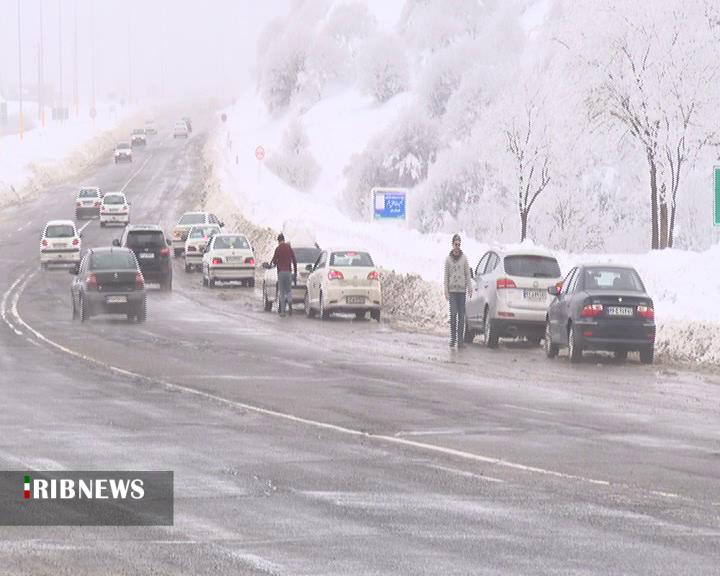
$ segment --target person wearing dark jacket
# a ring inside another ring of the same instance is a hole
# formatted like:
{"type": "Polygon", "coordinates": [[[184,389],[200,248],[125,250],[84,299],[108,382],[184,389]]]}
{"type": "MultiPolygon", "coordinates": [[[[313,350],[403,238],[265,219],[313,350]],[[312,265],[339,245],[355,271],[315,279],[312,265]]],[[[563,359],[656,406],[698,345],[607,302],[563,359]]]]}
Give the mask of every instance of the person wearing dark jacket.
{"type": "Polygon", "coordinates": [[[278,244],[276,248],[270,264],[277,266],[279,310],[278,311],[281,316],[285,316],[285,304],[288,303],[289,313],[292,314],[292,286],[296,283],[297,275],[297,262],[294,252],[289,244],[285,242],[284,234],[280,233],[277,238],[278,244]]]}
{"type": "Polygon", "coordinates": [[[450,328],[450,347],[457,345],[464,348],[464,339],[466,298],[472,289],[470,268],[466,257],[460,248],[461,240],[459,235],[455,234],[452,239],[452,249],[445,260],[444,275],[444,287],[445,297],[449,302],[450,328]]]}

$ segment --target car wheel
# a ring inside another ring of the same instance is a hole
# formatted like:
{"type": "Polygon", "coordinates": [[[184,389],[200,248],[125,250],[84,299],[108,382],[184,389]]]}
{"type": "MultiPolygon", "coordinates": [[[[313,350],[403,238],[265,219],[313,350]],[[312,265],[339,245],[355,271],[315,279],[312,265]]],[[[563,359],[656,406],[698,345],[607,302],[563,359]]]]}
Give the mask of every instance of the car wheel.
{"type": "Polygon", "coordinates": [[[78,311],[75,303],[75,299],[71,292],[71,296],[72,316],[72,321],[76,321],[79,317],[78,311]]]}
{"type": "Polygon", "coordinates": [[[358,320],[364,320],[366,317],[366,313],[364,310],[363,312],[357,311],[359,312],[355,312],[355,319],[358,320]]]}
{"type": "Polygon", "coordinates": [[[312,318],[315,316],[315,312],[312,308],[310,304],[309,295],[309,291],[306,289],[305,295],[304,302],[305,313],[308,318],[312,318]]]}
{"type": "Polygon", "coordinates": [[[256,279],[252,278],[247,281],[247,286],[251,288],[254,288],[255,286],[255,280],[256,279]]]}
{"type": "Polygon", "coordinates": [[[498,347],[499,338],[495,327],[489,313],[489,309],[486,308],[484,316],[484,342],[486,347],[489,348],[494,349],[498,347]]]}
{"type": "Polygon", "coordinates": [[[186,262],[184,266],[185,272],[188,273],[192,272],[192,265],[191,265],[186,262]]]}
{"type": "Polygon", "coordinates": [[[79,312],[81,322],[85,322],[90,318],[89,310],[84,298],[81,296],[79,299],[80,314],[79,312]]]}
{"type": "Polygon", "coordinates": [[[41,262],[40,266],[43,271],[47,270],[48,268],[48,264],[45,262],[41,262]]]}
{"type": "Polygon", "coordinates": [[[552,341],[551,331],[549,319],[546,323],[544,341],[544,350],[547,358],[553,359],[558,355],[559,351],[559,346],[552,341]]]}
{"type": "Polygon", "coordinates": [[[614,359],[619,362],[623,362],[627,360],[628,353],[627,349],[616,349],[614,352],[614,359]]]}
{"type": "Polygon", "coordinates": [[[208,287],[210,288],[214,288],[216,285],[216,281],[215,279],[208,276],[208,287]]]}
{"type": "Polygon", "coordinates": [[[204,287],[207,287],[208,285],[208,281],[203,271],[202,283],[204,287]]]}
{"type": "Polygon", "coordinates": [[[571,363],[579,363],[582,359],[582,349],[579,345],[577,341],[577,337],[575,327],[571,325],[568,335],[568,352],[569,358],[571,363]]]}
{"type": "Polygon", "coordinates": [[[143,303],[140,305],[135,314],[135,319],[136,317],[137,322],[141,323],[146,321],[147,314],[146,303],[144,300],[143,303]]]}
{"type": "Polygon", "coordinates": [[[264,281],[263,284],[263,307],[265,312],[270,312],[272,308],[272,302],[268,300],[266,287],[264,281]]]}
{"type": "Polygon", "coordinates": [[[325,309],[325,304],[322,292],[320,294],[319,309],[320,319],[323,320],[328,320],[330,315],[329,311],[325,309]]]}
{"type": "Polygon", "coordinates": [[[103,228],[104,228],[106,223],[102,221],[100,223],[100,227],[103,228]]]}
{"type": "Polygon", "coordinates": [[[464,341],[469,344],[473,342],[475,336],[475,332],[469,327],[466,317],[465,321],[464,334],[464,341]]]}
{"type": "Polygon", "coordinates": [[[376,322],[380,322],[381,316],[381,311],[379,310],[372,310],[370,311],[371,319],[378,321],[376,322]]]}
{"type": "Polygon", "coordinates": [[[183,251],[183,249],[176,249],[178,248],[174,249],[174,257],[176,257],[176,258],[182,255],[183,251]]]}
{"type": "Polygon", "coordinates": [[[640,360],[642,364],[652,364],[654,359],[654,345],[652,345],[647,347],[640,350],[640,360]]]}

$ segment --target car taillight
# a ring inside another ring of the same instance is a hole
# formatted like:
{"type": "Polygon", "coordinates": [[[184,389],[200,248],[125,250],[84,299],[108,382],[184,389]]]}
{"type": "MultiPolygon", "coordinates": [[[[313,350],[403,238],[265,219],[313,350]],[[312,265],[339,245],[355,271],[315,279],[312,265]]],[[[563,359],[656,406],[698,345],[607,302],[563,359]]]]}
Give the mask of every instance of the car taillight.
{"type": "Polygon", "coordinates": [[[75,246],[79,245],[79,240],[78,238],[74,238],[72,242],[72,245],[75,246]]]}
{"type": "Polygon", "coordinates": [[[580,314],[581,317],[596,317],[601,315],[603,311],[603,304],[589,304],[584,306],[580,314]]]}
{"type": "Polygon", "coordinates": [[[170,251],[169,247],[162,247],[159,252],[160,256],[168,256],[170,255],[170,251]]]}
{"type": "Polygon", "coordinates": [[[99,208],[101,206],[100,202],[96,202],[95,201],[94,206],[99,208]]]}
{"type": "Polygon", "coordinates": [[[212,259],[212,263],[213,265],[217,265],[222,263],[222,258],[218,257],[215,257],[212,259]]]}
{"type": "Polygon", "coordinates": [[[637,305],[637,313],[639,317],[649,320],[654,320],[654,310],[652,307],[644,305],[637,305]]]}
{"type": "Polygon", "coordinates": [[[372,281],[379,281],[379,275],[377,271],[373,271],[369,273],[367,277],[367,280],[372,281]]]}
{"type": "Polygon", "coordinates": [[[78,202],[80,201],[76,202],[76,207],[82,207],[82,202],[78,202]]]}
{"type": "Polygon", "coordinates": [[[97,289],[98,285],[97,282],[97,278],[95,274],[91,274],[87,276],[86,281],[86,288],[89,289],[97,289]]]}
{"type": "Polygon", "coordinates": [[[128,207],[127,205],[123,205],[122,208],[122,210],[127,211],[128,207]]]}
{"type": "Polygon", "coordinates": [[[249,265],[255,265],[255,261],[254,257],[247,257],[244,262],[249,265]]]}
{"type": "Polygon", "coordinates": [[[188,252],[194,252],[196,251],[196,247],[194,246],[188,246],[187,249],[188,252]]]}
{"type": "Polygon", "coordinates": [[[43,239],[41,243],[41,244],[43,247],[47,247],[48,245],[48,243],[46,239],[43,239]]]}
{"type": "Polygon", "coordinates": [[[513,289],[517,288],[516,284],[512,279],[506,278],[499,278],[496,282],[496,289],[513,289]]]}
{"type": "Polygon", "coordinates": [[[140,289],[144,288],[144,279],[141,273],[137,271],[135,278],[135,285],[136,289],[140,289]]]}
{"type": "Polygon", "coordinates": [[[331,280],[344,280],[344,276],[341,271],[331,269],[328,273],[328,279],[331,280]]]}

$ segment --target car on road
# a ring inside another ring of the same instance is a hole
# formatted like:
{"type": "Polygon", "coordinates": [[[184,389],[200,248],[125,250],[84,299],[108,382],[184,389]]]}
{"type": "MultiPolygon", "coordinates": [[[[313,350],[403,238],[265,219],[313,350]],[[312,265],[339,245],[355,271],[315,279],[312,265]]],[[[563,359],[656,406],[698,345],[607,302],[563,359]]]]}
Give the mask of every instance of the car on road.
{"type": "Polygon", "coordinates": [[[131,147],[140,146],[145,146],[147,143],[145,130],[142,128],[134,129],[131,135],[131,147]]]}
{"type": "Polygon", "coordinates": [[[147,283],[159,283],[161,291],[172,291],[172,271],[171,242],[166,238],[162,229],[159,225],[127,225],[124,230],[121,238],[113,241],[113,246],[129,248],[135,255],[144,278],[147,283]]]}
{"type": "Polygon", "coordinates": [[[236,233],[222,233],[214,234],[206,246],[202,259],[203,285],[211,288],[215,286],[217,281],[238,281],[244,285],[255,287],[255,272],[256,266],[253,248],[245,235],[236,233]]]}
{"type": "Polygon", "coordinates": [[[464,337],[466,342],[472,342],[476,334],[483,334],[485,346],[496,349],[500,337],[517,337],[522,336],[539,345],[545,332],[545,320],[552,298],[548,293],[548,288],[556,286],[562,280],[560,267],[554,255],[547,251],[523,248],[511,249],[489,249],[481,258],[472,273],[472,292],[467,304],[464,337]]]}
{"type": "Polygon", "coordinates": [[[132,162],[132,149],[129,143],[125,142],[120,142],[116,147],[114,154],[114,160],[116,164],[122,162],[132,162]]]}
{"type": "MultiPolygon", "coordinates": [[[[296,284],[292,289],[292,304],[300,303],[304,303],[305,297],[307,279],[310,273],[307,268],[308,264],[312,266],[320,254],[321,250],[317,245],[303,246],[304,245],[293,246],[292,247],[296,257],[298,275],[296,284]]],[[[263,302],[265,311],[271,311],[274,302],[278,301],[278,281],[277,268],[274,266],[271,267],[267,262],[262,265],[265,270],[262,285],[263,302]]]]}
{"type": "Polygon", "coordinates": [[[42,269],[47,269],[50,264],[63,264],[68,263],[76,266],[80,263],[81,247],[81,235],[72,220],[50,220],[45,226],[41,235],[40,244],[40,261],[42,269]]]}
{"type": "Polygon", "coordinates": [[[567,347],[570,362],[581,362],[583,350],[597,350],[612,351],[618,360],[626,360],[629,351],[638,351],[642,363],[649,364],[653,362],[656,329],[653,300],[648,294],[640,276],[633,267],[614,264],[582,264],[571,269],[560,286],[547,288],[554,298],[547,312],[544,348],[548,358],[556,357],[561,348],[567,347]]]}
{"type": "Polygon", "coordinates": [[[145,131],[146,135],[156,135],[157,133],[157,128],[156,128],[154,120],[150,119],[149,119],[145,121],[145,131]]]}
{"type": "Polygon", "coordinates": [[[186,124],[188,132],[191,133],[192,131],[192,123],[190,117],[185,116],[185,117],[182,118],[183,122],[186,124]]]}
{"type": "Polygon", "coordinates": [[[328,319],[332,312],[354,313],[357,319],[364,318],[368,311],[373,319],[380,321],[382,299],[379,273],[369,252],[363,249],[336,248],[322,251],[313,265],[307,265],[306,269],[309,273],[305,295],[305,309],[307,317],[314,317],[317,312],[322,320],[328,319]]]}
{"type": "Polygon", "coordinates": [[[78,192],[75,201],[75,220],[86,218],[98,217],[102,200],[102,192],[100,188],[95,186],[88,186],[86,187],[81,187],[78,192]]]}
{"type": "Polygon", "coordinates": [[[173,138],[188,138],[189,134],[188,126],[184,121],[180,120],[181,121],[176,122],[173,130],[173,138]]]}
{"type": "Polygon", "coordinates": [[[203,253],[211,237],[222,230],[218,224],[195,225],[190,229],[186,240],[184,253],[185,261],[185,272],[191,272],[193,268],[202,269],[202,259],[203,253]]]}
{"type": "Polygon", "coordinates": [[[104,227],[109,223],[127,225],[130,221],[130,205],[124,193],[120,192],[109,192],[104,195],[100,207],[100,226],[104,227]]]}
{"type": "Polygon", "coordinates": [[[196,225],[210,225],[214,224],[222,228],[224,225],[215,214],[207,212],[187,212],[183,214],[174,227],[172,233],[172,246],[174,251],[174,255],[178,257],[184,253],[187,236],[191,228],[196,225]]]}
{"type": "Polygon", "coordinates": [[[73,269],[69,272],[75,275],[71,288],[72,316],[74,320],[78,319],[84,322],[94,315],[105,314],[123,314],[130,320],[135,319],[139,322],[145,322],[147,311],[145,281],[132,250],[120,247],[101,247],[89,249],[83,258],[78,269],[73,269]]]}

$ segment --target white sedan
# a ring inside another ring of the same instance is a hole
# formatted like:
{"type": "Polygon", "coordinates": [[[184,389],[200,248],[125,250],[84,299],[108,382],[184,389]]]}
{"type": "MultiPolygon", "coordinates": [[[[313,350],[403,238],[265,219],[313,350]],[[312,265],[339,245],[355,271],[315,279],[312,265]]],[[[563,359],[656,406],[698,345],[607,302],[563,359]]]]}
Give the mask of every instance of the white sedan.
{"type": "Polygon", "coordinates": [[[111,223],[125,225],[129,224],[130,218],[129,203],[124,193],[120,192],[109,192],[104,195],[102,201],[100,208],[100,226],[103,227],[111,223]]]}
{"type": "Polygon", "coordinates": [[[45,226],[41,235],[40,248],[40,260],[42,269],[47,269],[49,264],[58,264],[69,263],[78,266],[80,262],[81,244],[81,236],[72,220],[51,220],[45,226]]]}
{"type": "Polygon", "coordinates": [[[202,259],[203,286],[214,287],[217,281],[238,281],[251,287],[255,286],[255,272],[256,266],[253,248],[244,234],[222,233],[213,236],[208,243],[202,259]]]}
{"type": "Polygon", "coordinates": [[[191,228],[186,239],[184,252],[185,256],[185,272],[191,272],[194,267],[200,268],[202,265],[202,258],[204,250],[208,243],[210,238],[221,231],[220,225],[215,224],[209,224],[205,225],[196,225],[191,228]]]}
{"type": "Polygon", "coordinates": [[[368,311],[373,319],[380,321],[381,299],[380,276],[369,253],[365,250],[332,249],[322,251],[317,259],[307,280],[307,288],[305,298],[305,309],[307,316],[312,317],[319,312],[321,319],[327,319],[332,312],[354,313],[357,318],[363,318],[368,311]]]}

